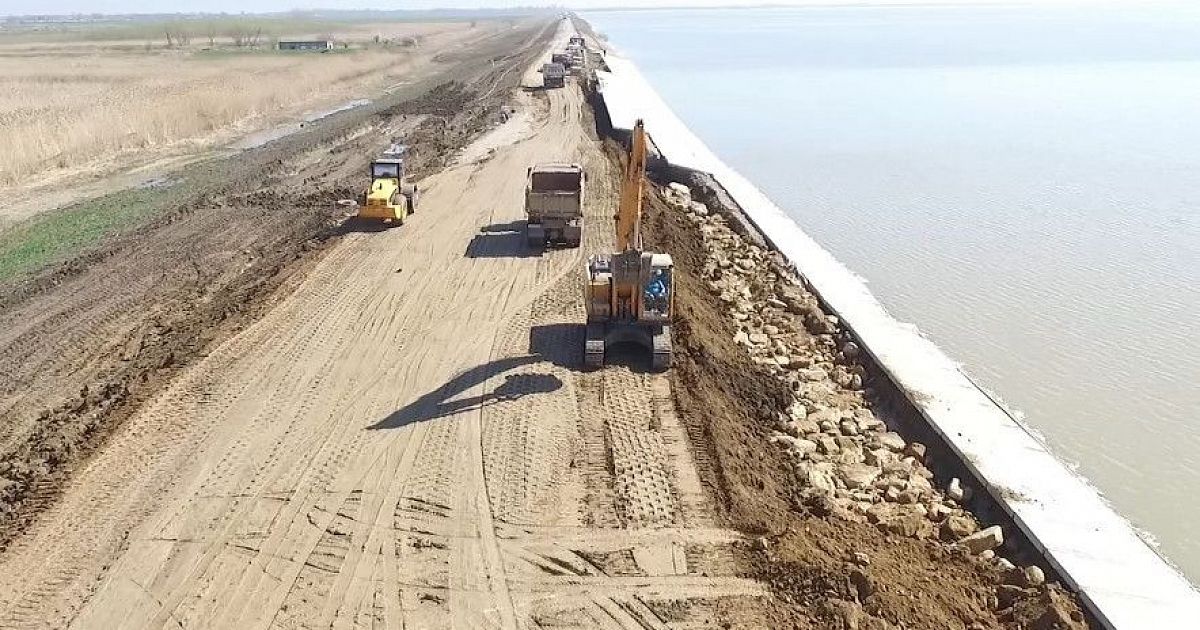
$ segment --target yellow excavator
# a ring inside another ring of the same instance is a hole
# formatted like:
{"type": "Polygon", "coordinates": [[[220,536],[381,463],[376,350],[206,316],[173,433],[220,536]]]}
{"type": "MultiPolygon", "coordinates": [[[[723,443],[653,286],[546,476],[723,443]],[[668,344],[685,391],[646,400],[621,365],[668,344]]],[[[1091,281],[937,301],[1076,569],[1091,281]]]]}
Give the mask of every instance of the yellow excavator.
{"type": "Polygon", "coordinates": [[[402,145],[393,145],[377,159],[371,162],[370,169],[371,183],[364,196],[364,202],[359,208],[357,215],[360,219],[373,219],[401,225],[407,217],[416,211],[418,193],[415,185],[406,181],[404,156],[407,148],[402,145]]]}
{"type": "Polygon", "coordinates": [[[631,149],[622,184],[619,209],[616,218],[616,253],[590,257],[587,267],[586,300],[587,322],[585,349],[585,366],[596,369],[603,366],[607,349],[615,343],[632,342],[650,350],[653,370],[664,370],[670,366],[672,355],[671,324],[674,303],[673,262],[669,254],[643,251],[640,230],[647,155],[647,144],[643,121],[638,119],[632,132],[631,149]]]}

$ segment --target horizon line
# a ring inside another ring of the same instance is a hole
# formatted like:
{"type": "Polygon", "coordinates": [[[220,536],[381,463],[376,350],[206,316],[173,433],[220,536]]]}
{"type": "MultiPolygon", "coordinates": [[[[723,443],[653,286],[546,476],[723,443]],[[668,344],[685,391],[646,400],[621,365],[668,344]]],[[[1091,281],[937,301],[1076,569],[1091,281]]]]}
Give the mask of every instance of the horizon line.
{"type": "MultiPolygon", "coordinates": [[[[535,4],[506,7],[477,7],[463,6],[385,9],[373,8],[299,8],[271,11],[216,12],[198,11],[134,12],[49,12],[14,14],[0,13],[0,19],[7,21],[51,17],[153,17],[186,16],[209,17],[253,16],[279,16],[330,13],[395,13],[399,14],[434,13],[491,13],[544,12],[563,11],[577,13],[612,11],[705,10],[739,9],[746,10],[789,8],[822,8],[951,7],[1018,6],[1026,5],[1043,6],[1050,4],[1077,4],[1081,5],[1118,4],[1142,5],[1142,3],[1119,0],[773,0],[765,0],[751,5],[727,4],[667,4],[655,6],[619,4],[582,8],[561,4],[535,4]]],[[[1180,0],[1162,0],[1152,4],[1181,4],[1180,0]]]]}

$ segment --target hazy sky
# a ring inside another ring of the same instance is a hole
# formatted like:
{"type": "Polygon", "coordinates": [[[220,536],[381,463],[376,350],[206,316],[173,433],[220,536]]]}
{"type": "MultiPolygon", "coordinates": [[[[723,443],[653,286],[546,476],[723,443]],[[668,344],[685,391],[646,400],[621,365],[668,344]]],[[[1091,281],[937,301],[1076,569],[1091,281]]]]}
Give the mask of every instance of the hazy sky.
{"type": "MultiPolygon", "coordinates": [[[[534,0],[191,0],[0,0],[0,15],[94,13],[239,12],[267,12],[317,8],[336,9],[424,9],[440,7],[468,8],[477,7],[491,8],[542,5],[561,5],[576,8],[619,6],[686,6],[719,5],[802,4],[885,3],[891,4],[925,3],[931,0],[822,0],[534,0]]],[[[972,4],[997,0],[932,0],[933,2],[972,4]]]]}
{"type": "Polygon", "coordinates": [[[629,6],[658,5],[709,5],[763,4],[767,3],[733,0],[610,0],[370,0],[121,0],[0,0],[0,15],[94,13],[237,12],[266,12],[316,8],[333,9],[425,9],[442,7],[465,8],[486,7],[491,8],[562,5],[582,8],[620,5],[629,6]]]}

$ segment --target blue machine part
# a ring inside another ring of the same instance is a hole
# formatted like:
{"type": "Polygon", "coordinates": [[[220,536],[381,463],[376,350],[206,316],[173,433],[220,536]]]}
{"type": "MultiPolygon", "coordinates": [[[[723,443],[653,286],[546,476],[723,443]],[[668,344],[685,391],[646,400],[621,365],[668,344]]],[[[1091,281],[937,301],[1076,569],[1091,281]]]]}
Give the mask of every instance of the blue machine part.
{"type": "Polygon", "coordinates": [[[662,270],[656,270],[645,286],[644,291],[646,298],[653,300],[664,298],[668,293],[670,289],[669,284],[669,280],[662,270]]]}

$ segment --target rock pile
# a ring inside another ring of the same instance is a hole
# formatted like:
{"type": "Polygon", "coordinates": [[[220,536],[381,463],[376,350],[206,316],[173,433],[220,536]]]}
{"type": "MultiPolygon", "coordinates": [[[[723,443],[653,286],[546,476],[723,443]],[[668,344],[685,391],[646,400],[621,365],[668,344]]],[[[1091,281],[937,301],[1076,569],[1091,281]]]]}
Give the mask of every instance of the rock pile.
{"type": "Polygon", "coordinates": [[[1045,580],[1040,568],[1018,569],[999,555],[1005,539],[1000,525],[980,529],[974,517],[963,508],[972,490],[959,479],[952,479],[944,490],[935,486],[933,474],[926,465],[926,445],[906,440],[871,411],[869,377],[860,360],[862,349],[835,317],[824,313],[815,296],[806,290],[799,277],[776,254],[739,236],[722,215],[693,199],[687,186],[673,182],[665,192],[666,200],[698,226],[708,258],[701,272],[702,281],[727,306],[737,328],[733,339],[757,362],[788,383],[793,396],[791,406],[779,417],[772,442],[790,453],[789,461],[804,482],[803,499],[811,507],[844,519],[871,523],[893,534],[922,539],[938,539],[1008,573],[1012,582],[1024,587],[1045,580]]]}

